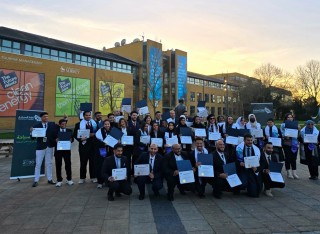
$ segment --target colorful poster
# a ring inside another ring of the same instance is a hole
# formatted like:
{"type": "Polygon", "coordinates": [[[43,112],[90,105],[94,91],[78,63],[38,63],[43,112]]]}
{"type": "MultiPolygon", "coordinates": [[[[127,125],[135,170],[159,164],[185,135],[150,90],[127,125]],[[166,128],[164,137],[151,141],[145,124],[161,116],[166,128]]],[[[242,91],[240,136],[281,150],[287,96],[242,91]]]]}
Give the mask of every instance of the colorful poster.
{"type": "Polygon", "coordinates": [[[149,80],[148,84],[149,94],[149,99],[158,101],[162,99],[162,78],[163,80],[162,73],[162,53],[161,49],[154,47],[150,47],[149,54],[149,80]]]}
{"type": "Polygon", "coordinates": [[[61,76],[57,76],[56,81],[56,103],[55,116],[63,116],[65,113],[69,116],[77,116],[80,107],[80,103],[90,102],[90,80],[86,79],[70,77],[61,76]]]}
{"type": "MultiPolygon", "coordinates": [[[[11,172],[10,179],[25,178],[29,178],[34,177],[35,164],[36,152],[36,140],[32,140],[30,137],[30,127],[31,127],[41,120],[40,116],[39,116],[42,111],[30,110],[17,110],[16,113],[15,131],[14,136],[14,147],[11,168],[11,172]]],[[[41,175],[44,175],[44,162],[41,168],[41,175]]]]}
{"type": "Polygon", "coordinates": [[[187,95],[186,97],[187,91],[187,58],[184,56],[178,55],[177,58],[178,63],[177,68],[177,79],[178,83],[177,85],[178,89],[177,94],[178,92],[178,101],[180,98],[184,98],[186,101],[187,95]]]}
{"type": "Polygon", "coordinates": [[[120,111],[122,99],[124,98],[124,84],[120,83],[109,82],[103,81],[99,81],[99,111],[104,115],[106,115],[112,112],[117,109],[119,109],[120,111]]]}
{"type": "Polygon", "coordinates": [[[0,69],[0,117],[11,116],[16,116],[16,109],[35,110],[43,110],[44,106],[44,74],[40,73],[29,72],[23,71],[0,69]]]}

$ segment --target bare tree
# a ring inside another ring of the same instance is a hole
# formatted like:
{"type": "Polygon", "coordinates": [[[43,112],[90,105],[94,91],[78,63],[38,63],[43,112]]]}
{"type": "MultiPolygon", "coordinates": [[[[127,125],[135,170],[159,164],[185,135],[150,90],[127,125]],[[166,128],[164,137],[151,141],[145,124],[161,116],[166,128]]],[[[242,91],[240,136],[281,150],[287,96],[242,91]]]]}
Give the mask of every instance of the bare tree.
{"type": "Polygon", "coordinates": [[[101,98],[99,102],[99,107],[102,107],[106,105],[109,109],[111,113],[112,112],[117,109],[120,109],[120,106],[116,105],[118,104],[121,97],[124,92],[123,84],[117,83],[113,81],[113,78],[111,81],[107,81],[100,79],[100,86],[99,84],[100,92],[99,91],[100,95],[101,98]]]}
{"type": "Polygon", "coordinates": [[[306,94],[307,98],[313,98],[315,102],[318,102],[319,95],[320,93],[320,62],[316,60],[309,60],[304,66],[300,66],[298,67],[296,72],[297,84],[299,85],[300,89],[302,92],[302,94],[306,94]]]}
{"type": "Polygon", "coordinates": [[[147,68],[147,87],[149,92],[148,97],[148,99],[151,104],[151,106],[153,110],[153,114],[155,114],[158,104],[162,97],[162,82],[163,78],[162,61],[162,52],[160,48],[152,47],[150,47],[149,58],[149,62],[147,68]]]}
{"type": "Polygon", "coordinates": [[[269,63],[260,66],[259,68],[255,69],[254,74],[255,77],[261,80],[262,84],[266,87],[270,88],[271,86],[275,86],[286,89],[291,88],[291,87],[293,76],[288,72],[283,71],[283,69],[269,63]]]}

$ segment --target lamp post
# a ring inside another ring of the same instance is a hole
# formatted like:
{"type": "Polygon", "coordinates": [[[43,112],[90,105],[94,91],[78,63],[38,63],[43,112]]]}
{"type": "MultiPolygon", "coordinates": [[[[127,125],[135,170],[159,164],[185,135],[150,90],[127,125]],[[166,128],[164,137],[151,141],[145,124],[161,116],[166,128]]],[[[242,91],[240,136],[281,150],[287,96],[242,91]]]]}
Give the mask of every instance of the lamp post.
{"type": "Polygon", "coordinates": [[[225,99],[225,111],[224,115],[228,115],[228,84],[227,77],[224,77],[224,83],[225,99]]]}

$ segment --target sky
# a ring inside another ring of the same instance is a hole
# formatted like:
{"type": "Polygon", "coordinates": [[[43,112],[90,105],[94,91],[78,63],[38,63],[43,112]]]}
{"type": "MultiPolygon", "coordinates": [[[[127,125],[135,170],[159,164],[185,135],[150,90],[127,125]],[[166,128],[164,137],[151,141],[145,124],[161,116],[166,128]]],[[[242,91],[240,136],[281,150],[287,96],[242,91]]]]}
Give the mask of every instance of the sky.
{"type": "Polygon", "coordinates": [[[179,49],[188,52],[188,71],[209,75],[218,73],[237,72],[247,75],[252,76],[254,70],[263,64],[270,63],[294,74],[297,67],[304,64],[311,59],[320,60],[320,13],[319,15],[320,1],[316,0],[217,0],[164,0],[158,1],[148,0],[58,0],[54,1],[44,0],[40,1],[34,0],[0,0],[0,25],[52,38],[98,49],[113,47],[115,42],[119,42],[125,38],[128,44],[136,38],[154,40],[163,43],[163,50],[172,49],[179,49]]]}

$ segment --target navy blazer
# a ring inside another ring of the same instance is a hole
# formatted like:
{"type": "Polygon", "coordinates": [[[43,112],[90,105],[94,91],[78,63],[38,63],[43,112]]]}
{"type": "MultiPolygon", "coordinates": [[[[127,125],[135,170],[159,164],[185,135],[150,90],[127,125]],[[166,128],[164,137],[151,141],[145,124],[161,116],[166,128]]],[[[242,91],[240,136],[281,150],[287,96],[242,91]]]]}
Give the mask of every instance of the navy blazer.
{"type": "MultiPolygon", "coordinates": [[[[114,155],[112,155],[110,156],[105,158],[104,162],[103,163],[101,172],[102,178],[106,181],[108,181],[108,179],[111,175],[112,177],[112,169],[116,169],[116,164],[115,160],[114,155]]],[[[130,167],[129,163],[127,161],[127,157],[123,156],[121,156],[121,168],[127,168],[127,180],[131,179],[130,178],[130,170],[129,172],[130,167]]]]}
{"type": "MultiPolygon", "coordinates": [[[[37,140],[36,149],[37,150],[42,150],[47,148],[48,147],[54,147],[56,146],[56,142],[55,133],[57,128],[59,128],[60,127],[53,122],[47,122],[46,136],[47,138],[46,142],[43,142],[43,137],[36,137],[38,138],[30,137],[37,140]]],[[[42,122],[38,122],[32,127],[35,128],[43,128],[42,122]]]]}
{"type": "MultiPolygon", "coordinates": [[[[218,178],[221,173],[224,173],[224,171],[223,167],[224,163],[222,159],[221,159],[219,154],[216,149],[213,153],[213,160],[214,170],[214,174],[215,178],[218,178]]],[[[225,152],[223,153],[227,164],[233,162],[232,158],[226,153],[225,152]]]]}
{"type": "MultiPolygon", "coordinates": [[[[161,155],[157,153],[155,156],[155,158],[153,170],[154,178],[158,178],[162,177],[162,159],[163,159],[161,155]]],[[[135,164],[149,164],[150,156],[149,157],[149,152],[148,152],[140,155],[138,159],[133,163],[135,164]]]]}
{"type": "MultiPolygon", "coordinates": [[[[174,153],[173,154],[173,151],[164,156],[163,161],[163,172],[165,176],[173,176],[174,171],[177,170],[178,170],[174,153]]],[[[181,156],[183,159],[184,160],[190,160],[188,156],[185,152],[181,152],[181,156]]]]}

